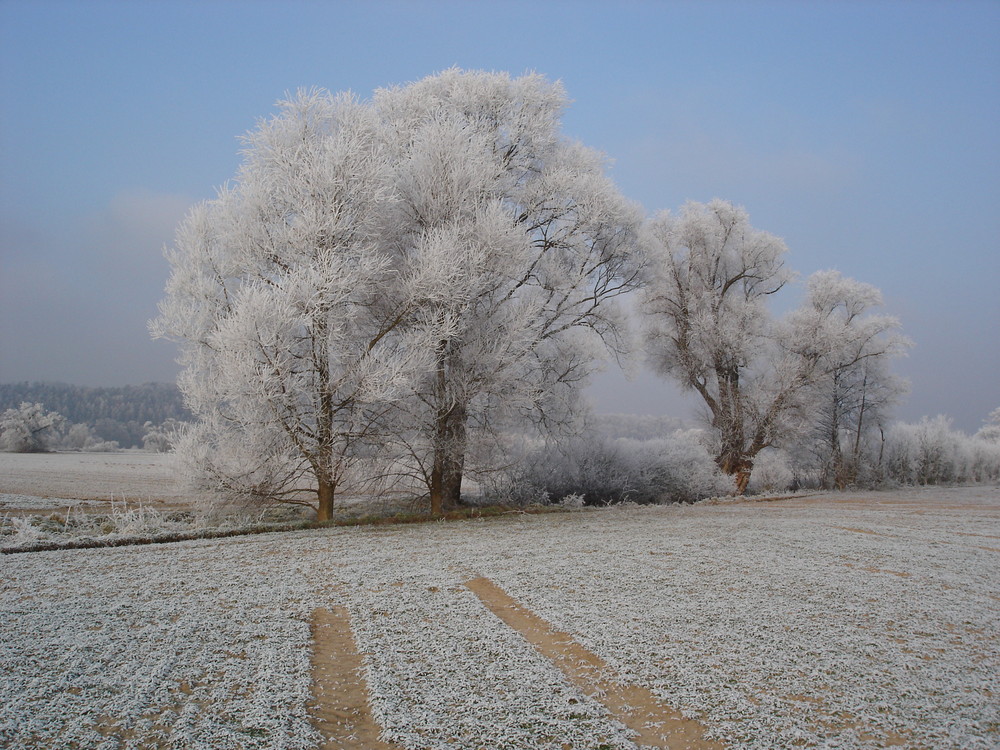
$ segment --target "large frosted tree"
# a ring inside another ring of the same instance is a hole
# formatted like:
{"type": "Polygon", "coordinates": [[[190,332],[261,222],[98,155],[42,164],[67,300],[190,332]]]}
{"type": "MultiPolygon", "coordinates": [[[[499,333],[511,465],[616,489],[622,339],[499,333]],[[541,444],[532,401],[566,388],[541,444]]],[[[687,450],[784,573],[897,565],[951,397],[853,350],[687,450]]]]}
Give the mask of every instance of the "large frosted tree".
{"type": "MultiPolygon", "coordinates": [[[[414,372],[426,368],[428,343],[412,332],[406,339],[397,332],[414,321],[419,307],[446,295],[446,273],[431,263],[400,276],[384,241],[395,200],[392,171],[383,128],[370,106],[347,95],[333,96],[313,90],[281,103],[281,112],[245,137],[245,158],[234,185],[192,211],[180,228],[170,259],[173,271],[152,332],[179,341],[185,368],[179,383],[197,423],[177,448],[208,488],[237,496],[313,505],[321,520],[331,517],[335,494],[357,458],[369,454],[380,418],[414,372]]],[[[423,326],[418,333],[434,334],[431,326],[423,326]]]]}
{"type": "Polygon", "coordinates": [[[604,173],[604,157],[560,134],[560,116],[568,101],[561,86],[535,74],[514,78],[506,74],[450,70],[411,85],[377,92],[373,104],[389,127],[399,205],[397,250],[401,269],[427,264],[426,255],[447,257],[454,274],[454,297],[433,306],[433,315],[449,323],[433,347],[434,366],[414,383],[413,398],[406,402],[400,434],[414,470],[426,483],[434,512],[459,502],[471,437],[481,442],[497,423],[516,416],[553,421],[560,417],[604,350],[621,350],[621,317],[614,298],[636,287],[635,246],[641,219],[639,209],[623,197],[604,173]]]}
{"type": "Polygon", "coordinates": [[[746,210],[719,199],[707,204],[687,203],[677,216],[666,212],[650,220],[647,227],[648,267],[642,305],[649,358],[657,370],[700,395],[717,440],[717,463],[722,471],[734,476],[737,492],[744,492],[758,452],[808,430],[838,380],[856,376],[862,363],[873,363],[899,353],[902,343],[895,318],[870,313],[881,302],[877,289],[829,271],[810,276],[806,301],[782,319],[774,318],[768,308],[768,299],[794,278],[783,262],[787,248],[781,239],[751,226],[746,210]]]}
{"type": "Polygon", "coordinates": [[[403,447],[394,457],[424,481],[435,513],[458,502],[471,443],[511,417],[555,418],[565,412],[573,390],[593,370],[597,354],[622,347],[617,297],[636,286],[634,248],[641,216],[603,174],[603,157],[560,135],[559,116],[567,101],[561,87],[535,74],[522,77],[451,70],[407,86],[379,91],[370,102],[318,92],[301,93],[245,138],[244,162],[234,184],[192,212],[182,226],[170,258],[173,270],[153,332],[180,341],[185,369],[180,383],[197,423],[178,447],[212,488],[233,494],[314,505],[320,518],[330,517],[335,495],[356,464],[384,452],[387,446],[403,447]]]}

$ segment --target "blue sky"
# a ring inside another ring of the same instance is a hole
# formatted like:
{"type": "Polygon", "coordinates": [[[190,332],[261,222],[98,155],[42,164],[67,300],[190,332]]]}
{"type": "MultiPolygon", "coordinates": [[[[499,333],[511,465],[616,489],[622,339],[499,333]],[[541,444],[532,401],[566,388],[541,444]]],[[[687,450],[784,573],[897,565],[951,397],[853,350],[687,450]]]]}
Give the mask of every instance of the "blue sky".
{"type": "MultiPolygon", "coordinates": [[[[916,347],[895,369],[912,381],[911,395],[897,413],[906,420],[945,412],[971,432],[1000,400],[1000,2],[298,2],[88,2],[0,0],[0,382],[50,379],[89,385],[173,380],[175,351],[169,343],[149,341],[145,330],[169,272],[161,253],[186,209],[233,176],[239,161],[237,139],[287,91],[315,85],[367,96],[377,87],[411,81],[449,67],[534,71],[562,80],[574,102],[564,119],[564,131],[613,158],[612,175],[624,192],[651,211],[719,197],[747,206],[755,226],[786,238],[789,265],[803,274],[830,267],[880,287],[916,347]]],[[[647,373],[628,383],[612,371],[592,389],[600,410],[688,416],[695,403],[647,373]]]]}

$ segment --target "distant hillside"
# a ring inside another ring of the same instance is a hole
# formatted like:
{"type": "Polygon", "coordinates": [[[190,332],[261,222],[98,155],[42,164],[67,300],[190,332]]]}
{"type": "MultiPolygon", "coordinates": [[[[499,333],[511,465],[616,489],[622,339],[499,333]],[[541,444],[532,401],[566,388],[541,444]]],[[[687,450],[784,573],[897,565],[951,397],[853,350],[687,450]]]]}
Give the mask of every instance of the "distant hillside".
{"type": "Polygon", "coordinates": [[[110,419],[123,422],[136,421],[142,423],[149,421],[158,424],[169,418],[180,420],[190,419],[190,415],[184,407],[182,397],[175,384],[151,383],[134,386],[110,387],[88,387],[57,383],[22,383],[0,385],[0,410],[18,406],[23,402],[40,402],[49,410],[58,412],[72,422],[94,424],[100,419],[110,419]]]}
{"type": "Polygon", "coordinates": [[[22,402],[41,403],[47,410],[57,412],[73,423],[81,423],[94,427],[97,434],[104,440],[117,440],[122,447],[141,446],[144,423],[161,424],[169,419],[183,421],[192,419],[175,384],[149,383],[133,386],[109,387],[94,387],[78,386],[61,383],[22,383],[0,384],[0,411],[19,406],[22,402]]]}

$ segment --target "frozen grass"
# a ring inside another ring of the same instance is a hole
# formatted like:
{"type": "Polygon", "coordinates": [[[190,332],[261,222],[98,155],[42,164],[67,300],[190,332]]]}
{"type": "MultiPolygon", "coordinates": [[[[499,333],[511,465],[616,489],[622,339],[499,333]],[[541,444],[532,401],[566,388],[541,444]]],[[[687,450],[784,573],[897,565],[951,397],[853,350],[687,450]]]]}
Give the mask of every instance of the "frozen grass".
{"type": "Polygon", "coordinates": [[[16,493],[0,493],[0,511],[10,509],[38,512],[43,511],[55,511],[61,509],[78,509],[88,507],[98,507],[102,505],[100,501],[88,500],[41,497],[16,493]]]}
{"type": "Polygon", "coordinates": [[[76,506],[69,506],[64,513],[5,515],[0,517],[0,553],[127,546],[201,539],[219,538],[272,531],[288,531],[317,525],[304,520],[297,512],[279,507],[253,513],[232,508],[225,512],[203,511],[161,511],[147,506],[112,502],[109,507],[103,504],[99,511],[83,512],[76,506]]]}
{"type": "Polygon", "coordinates": [[[141,505],[115,504],[101,509],[107,512],[81,512],[72,506],[65,513],[0,515],[0,553],[7,554],[46,551],[135,546],[324,528],[333,526],[394,525],[489,518],[514,513],[549,513],[565,511],[566,507],[560,505],[507,508],[500,506],[475,506],[460,508],[435,517],[426,510],[395,510],[400,503],[359,502],[351,507],[339,509],[330,520],[321,522],[305,517],[297,507],[275,506],[252,512],[245,508],[225,508],[165,512],[141,505]]]}
{"type": "Polygon", "coordinates": [[[785,502],[618,509],[413,526],[343,528],[145,547],[32,553],[0,558],[0,618],[4,635],[0,661],[0,745],[16,748],[55,747],[306,748],[319,742],[309,723],[309,614],[314,607],[346,604],[366,663],[374,713],[389,738],[406,748],[490,748],[632,747],[627,731],[483,606],[462,583],[483,575],[611,664],[622,679],[646,685],[665,701],[706,722],[715,736],[738,748],[877,748],[895,740],[912,747],[993,749],[1000,737],[1000,490],[968,489],[866,495],[857,503],[834,496],[785,502]]]}

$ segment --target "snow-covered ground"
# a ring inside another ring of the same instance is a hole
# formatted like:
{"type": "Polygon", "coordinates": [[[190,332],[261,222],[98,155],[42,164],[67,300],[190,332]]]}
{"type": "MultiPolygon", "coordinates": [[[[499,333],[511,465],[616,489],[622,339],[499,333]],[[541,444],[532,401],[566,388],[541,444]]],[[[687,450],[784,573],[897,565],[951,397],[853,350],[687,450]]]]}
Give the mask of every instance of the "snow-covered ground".
{"type": "Polygon", "coordinates": [[[322,530],[141,547],[18,554],[0,557],[0,745],[13,748],[55,747],[302,748],[318,746],[319,737],[310,725],[310,613],[317,607],[345,604],[366,662],[373,712],[389,739],[406,748],[631,748],[628,731],[479,601],[463,582],[483,575],[610,664],[622,681],[646,686],[665,702],[703,720],[715,737],[736,748],[874,747],[996,748],[1000,740],[1000,488],[911,491],[721,505],[618,509],[455,523],[322,530]]]}
{"type": "Polygon", "coordinates": [[[171,455],[129,450],[110,453],[79,453],[71,452],[34,454],[0,453],[0,499],[6,507],[19,508],[18,497],[36,497],[33,504],[25,507],[42,507],[37,498],[47,499],[46,508],[66,508],[68,504],[59,500],[132,501],[158,505],[186,503],[192,495],[178,475],[171,455]]]}

